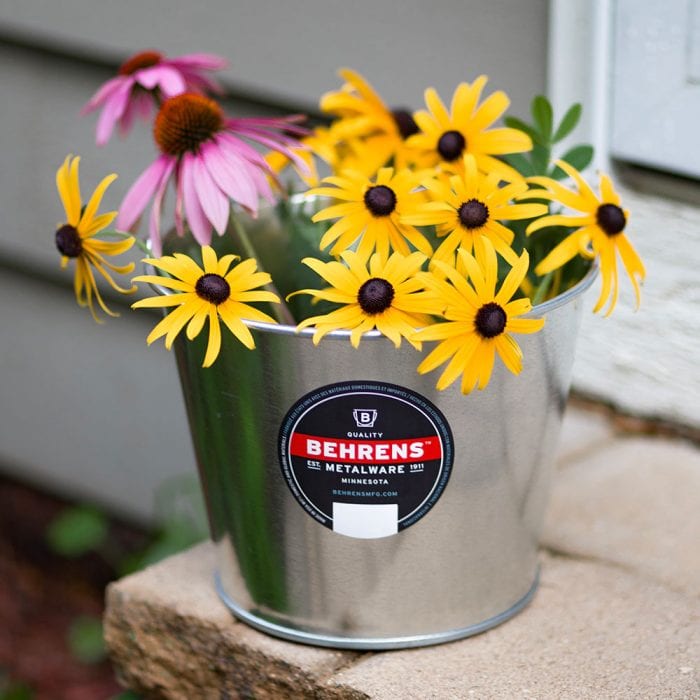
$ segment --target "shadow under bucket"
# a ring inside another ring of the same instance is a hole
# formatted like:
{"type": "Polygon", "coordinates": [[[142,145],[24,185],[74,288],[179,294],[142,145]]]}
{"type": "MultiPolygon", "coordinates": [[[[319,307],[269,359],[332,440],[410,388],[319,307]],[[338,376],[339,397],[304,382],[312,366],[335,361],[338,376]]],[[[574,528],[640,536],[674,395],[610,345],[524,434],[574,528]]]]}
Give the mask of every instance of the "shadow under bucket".
{"type": "Polygon", "coordinates": [[[348,332],[332,332],[314,347],[311,329],[297,334],[293,327],[250,322],[258,348],[250,352],[225,333],[220,356],[211,368],[201,369],[202,345],[178,339],[174,345],[214,542],[218,545],[217,591],[236,617],[272,635],[317,645],[351,649],[386,649],[425,646],[473,635],[501,623],[522,609],[535,593],[538,575],[537,551],[561,420],[567,397],[584,292],[596,276],[593,268],[581,282],[560,296],[534,308],[530,315],[547,317],[541,333],[517,337],[524,356],[524,370],[514,377],[497,360],[488,389],[463,396],[457,384],[442,392],[435,390],[436,372],[421,377],[416,370],[422,356],[405,341],[400,349],[375,331],[364,336],[358,350],[350,345],[348,332]]]}

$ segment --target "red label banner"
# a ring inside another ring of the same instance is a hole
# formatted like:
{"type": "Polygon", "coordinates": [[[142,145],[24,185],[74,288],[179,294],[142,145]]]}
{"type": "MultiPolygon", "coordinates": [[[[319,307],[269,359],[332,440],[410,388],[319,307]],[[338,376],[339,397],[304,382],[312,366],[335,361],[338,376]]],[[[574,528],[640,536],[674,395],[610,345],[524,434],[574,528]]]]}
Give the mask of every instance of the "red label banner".
{"type": "Polygon", "coordinates": [[[438,437],[413,438],[404,440],[356,440],[324,437],[295,433],[291,436],[290,455],[316,460],[337,460],[350,463],[372,463],[383,464],[406,462],[438,460],[442,458],[442,445],[438,437]]]}

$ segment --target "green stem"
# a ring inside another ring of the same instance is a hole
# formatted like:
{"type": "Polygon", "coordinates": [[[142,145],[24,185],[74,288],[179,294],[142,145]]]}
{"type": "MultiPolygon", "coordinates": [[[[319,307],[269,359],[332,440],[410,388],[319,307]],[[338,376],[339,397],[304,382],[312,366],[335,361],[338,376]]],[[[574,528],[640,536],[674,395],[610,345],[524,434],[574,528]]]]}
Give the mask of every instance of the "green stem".
{"type": "MultiPolygon", "coordinates": [[[[275,294],[280,300],[280,304],[271,304],[272,312],[280,323],[287,325],[296,326],[297,324],[285,302],[284,298],[281,296],[273,281],[265,285],[265,289],[275,294]]],[[[259,269],[264,269],[260,262],[256,251],[245,229],[236,218],[233,214],[230,218],[239,241],[245,253],[248,257],[257,260],[259,269]]]]}
{"type": "Polygon", "coordinates": [[[531,300],[533,305],[534,306],[542,302],[546,295],[551,285],[554,273],[552,272],[546,274],[543,278],[541,283],[536,287],[535,292],[531,300]]]}
{"type": "Polygon", "coordinates": [[[558,296],[561,290],[562,277],[563,271],[561,267],[554,271],[554,277],[551,295],[552,298],[558,296]]]}

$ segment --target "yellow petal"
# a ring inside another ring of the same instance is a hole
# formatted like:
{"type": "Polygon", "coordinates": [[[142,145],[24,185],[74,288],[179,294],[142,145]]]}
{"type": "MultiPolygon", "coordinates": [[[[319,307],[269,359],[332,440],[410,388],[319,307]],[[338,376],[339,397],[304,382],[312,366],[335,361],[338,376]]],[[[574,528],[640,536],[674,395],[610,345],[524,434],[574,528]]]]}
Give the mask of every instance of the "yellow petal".
{"type": "Polygon", "coordinates": [[[219,315],[229,330],[243,345],[249,349],[253,349],[255,345],[253,337],[249,329],[243,322],[240,317],[236,315],[230,305],[226,303],[219,306],[219,315]]]}
{"type": "Polygon", "coordinates": [[[609,176],[605,174],[600,174],[600,183],[601,199],[603,203],[611,203],[619,207],[621,203],[620,197],[615,190],[609,176]]]}
{"type": "Polygon", "coordinates": [[[193,314],[197,312],[197,308],[195,304],[183,304],[179,306],[171,312],[156,325],[146,339],[148,345],[152,344],[157,339],[167,334],[173,327],[177,328],[176,333],[181,329],[193,314]]]}
{"type": "Polygon", "coordinates": [[[65,211],[67,223],[76,228],[80,218],[80,211],[81,205],[79,188],[78,190],[73,188],[73,179],[71,175],[73,162],[79,163],[80,158],[76,157],[71,163],[71,156],[67,156],[63,163],[56,173],[56,181],[57,189],[65,211]]]}
{"type": "Polygon", "coordinates": [[[493,368],[495,358],[496,346],[494,341],[486,341],[479,344],[471,361],[477,366],[478,376],[478,386],[479,390],[485,389],[489,383],[493,368]]]}
{"type": "Polygon", "coordinates": [[[558,160],[554,163],[565,172],[576,182],[580,195],[586,200],[587,204],[586,210],[589,211],[597,207],[599,201],[596,195],[588,183],[574,167],[562,160],[558,160]]]}
{"type": "Polygon", "coordinates": [[[500,91],[496,91],[490,95],[481,103],[469,124],[468,128],[469,132],[476,131],[480,131],[487,128],[502,116],[508,108],[510,104],[510,100],[504,92],[500,91]]]}
{"type": "Polygon", "coordinates": [[[218,314],[216,307],[212,304],[209,309],[209,338],[205,356],[202,367],[210,367],[218,356],[221,345],[221,332],[218,314]]]}
{"type": "Polygon", "coordinates": [[[102,179],[93,193],[84,210],[77,228],[79,233],[83,233],[90,229],[95,215],[98,209],[105,191],[113,181],[117,179],[117,174],[111,174],[102,179]]]}
{"type": "Polygon", "coordinates": [[[203,309],[198,313],[194,314],[187,325],[186,332],[186,337],[191,341],[199,335],[203,328],[205,322],[208,317],[208,309],[203,309]]]}
{"type": "Polygon", "coordinates": [[[202,247],[201,251],[202,255],[203,266],[205,274],[217,274],[218,270],[218,261],[217,256],[214,250],[211,246],[206,245],[202,247]]]}
{"type": "Polygon", "coordinates": [[[157,308],[174,306],[178,306],[187,301],[191,301],[195,299],[196,295],[192,293],[184,293],[180,294],[168,294],[160,295],[139,300],[131,305],[131,308],[157,308]]]}
{"type": "Polygon", "coordinates": [[[508,370],[516,376],[522,371],[522,352],[518,344],[509,334],[503,333],[495,338],[495,343],[496,349],[501,359],[508,370]]]}
{"type": "Polygon", "coordinates": [[[528,271],[529,267],[529,256],[526,250],[521,255],[517,260],[516,264],[512,267],[505,279],[498,293],[495,297],[495,302],[503,307],[508,303],[518,289],[521,283],[528,271]]]}
{"type": "Polygon", "coordinates": [[[539,263],[535,269],[535,273],[540,276],[559,268],[580,253],[580,237],[579,232],[574,232],[568,236],[560,243],[539,263]]]}
{"type": "Polygon", "coordinates": [[[424,93],[426,105],[442,129],[447,131],[451,126],[451,122],[450,117],[442,101],[434,88],[427,88],[424,93]]]}

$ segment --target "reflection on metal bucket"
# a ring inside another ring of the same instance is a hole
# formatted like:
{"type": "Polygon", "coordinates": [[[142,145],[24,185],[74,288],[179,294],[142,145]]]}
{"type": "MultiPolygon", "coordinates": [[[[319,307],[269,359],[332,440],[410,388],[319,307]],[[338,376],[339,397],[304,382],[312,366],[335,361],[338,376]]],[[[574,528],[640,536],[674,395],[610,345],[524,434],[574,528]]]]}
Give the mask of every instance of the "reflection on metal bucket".
{"type": "Polygon", "coordinates": [[[537,549],[561,418],[566,401],[583,294],[594,278],[593,270],[575,288],[532,311],[547,318],[543,332],[517,338],[524,355],[524,370],[516,378],[497,362],[488,388],[463,397],[457,385],[438,393],[433,374],[422,376],[415,372],[421,355],[405,342],[398,350],[385,338],[370,332],[354,350],[345,332],[331,333],[314,347],[310,331],[296,334],[292,327],[253,324],[257,349],[251,352],[225,337],[220,356],[212,368],[201,370],[202,345],[178,340],[175,347],[213,537],[220,551],[215,583],[223,600],[239,618],[273,635],[319,645],[360,649],[387,649],[434,644],[478,633],[507,619],[527,604],[537,585],[537,549]],[[372,406],[372,388],[397,387],[396,399],[408,404],[400,420],[390,420],[391,402],[372,406]],[[353,403],[315,405],[335,392],[337,386],[369,392],[353,403]],[[373,432],[382,432],[394,430],[381,438],[388,447],[363,454],[359,445],[373,432]],[[424,464],[422,479],[407,475],[411,464],[424,464]],[[345,492],[332,485],[346,476],[353,479],[345,492]],[[418,406],[427,418],[412,417],[411,406],[418,406]],[[341,409],[351,428],[338,423],[341,409]],[[304,472],[305,465],[326,479],[304,472]]]}

